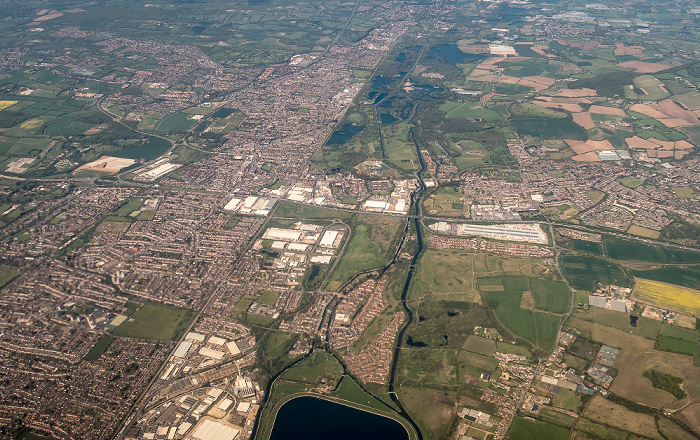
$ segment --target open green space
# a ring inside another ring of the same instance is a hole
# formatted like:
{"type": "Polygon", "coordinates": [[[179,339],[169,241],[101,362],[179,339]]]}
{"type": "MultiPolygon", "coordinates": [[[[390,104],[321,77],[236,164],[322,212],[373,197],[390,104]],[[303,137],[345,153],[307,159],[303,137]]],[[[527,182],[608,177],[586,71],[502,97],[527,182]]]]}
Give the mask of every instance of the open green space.
{"type": "Polygon", "coordinates": [[[644,184],[644,180],[639,179],[631,177],[625,177],[617,180],[626,187],[631,188],[629,189],[634,189],[644,184]]]}
{"type": "Polygon", "coordinates": [[[496,343],[493,339],[489,339],[473,335],[470,335],[467,339],[463,345],[463,349],[468,351],[486,356],[491,356],[496,350],[496,343]]]}
{"type": "Polygon", "coordinates": [[[483,107],[477,102],[455,103],[457,102],[448,101],[439,109],[447,112],[446,117],[449,118],[474,118],[483,119],[487,121],[495,121],[500,119],[500,115],[492,110],[483,107]]]}
{"type": "Polygon", "coordinates": [[[599,258],[588,256],[565,255],[561,259],[560,264],[565,275],[574,289],[581,290],[595,290],[598,284],[611,285],[615,285],[623,287],[629,287],[631,282],[629,278],[621,266],[615,264],[599,258]]]}
{"type": "Polygon", "coordinates": [[[101,355],[105,352],[115,339],[113,336],[108,335],[104,335],[100,337],[100,338],[86,355],[83,359],[90,361],[94,361],[98,360],[101,355]]]}
{"type": "Polygon", "coordinates": [[[571,120],[557,119],[533,118],[514,118],[509,121],[520,136],[530,136],[543,139],[571,139],[584,141],[588,138],[583,128],[571,120]]]}
{"type": "Polygon", "coordinates": [[[692,265],[686,266],[663,266],[657,269],[649,269],[645,270],[639,269],[631,269],[630,271],[635,277],[639,278],[652,280],[681,286],[696,289],[700,284],[700,266],[692,265]]]}
{"type": "Polygon", "coordinates": [[[20,271],[18,268],[11,266],[2,264],[4,265],[0,265],[0,287],[3,287],[18,275],[19,275],[20,271]]]}
{"type": "Polygon", "coordinates": [[[662,264],[677,263],[681,263],[685,264],[692,263],[700,263],[700,253],[691,251],[683,250],[666,246],[652,246],[642,243],[617,239],[609,239],[604,242],[605,252],[610,258],[618,260],[636,260],[662,264]]]}
{"type": "Polygon", "coordinates": [[[516,306],[499,304],[496,309],[496,314],[499,320],[505,327],[516,335],[531,342],[535,345],[543,349],[549,349],[555,341],[561,317],[554,315],[520,308],[516,306]]]}
{"type": "Polygon", "coordinates": [[[564,440],[568,439],[569,433],[568,429],[541,421],[536,421],[525,419],[517,416],[513,421],[508,432],[508,438],[515,440],[539,440],[543,439],[554,440],[564,440]]]}
{"type": "Polygon", "coordinates": [[[122,336],[148,339],[163,340],[177,340],[181,335],[189,326],[195,317],[195,313],[191,310],[173,307],[156,303],[146,303],[137,310],[130,318],[115,329],[113,333],[118,336],[122,336]]]}
{"type": "Polygon", "coordinates": [[[351,229],[350,237],[340,261],[331,275],[326,285],[326,289],[331,290],[337,289],[358,273],[380,268],[390,262],[394,254],[402,232],[404,220],[396,217],[370,215],[366,214],[355,214],[352,219],[347,222],[351,229]]]}
{"type": "Polygon", "coordinates": [[[244,295],[238,302],[234,308],[234,310],[239,312],[243,312],[247,311],[250,306],[255,302],[255,298],[251,296],[247,295],[244,295]]]}
{"type": "MultiPolygon", "coordinates": [[[[661,322],[650,318],[639,317],[633,326],[630,320],[629,314],[596,307],[591,307],[587,310],[576,309],[572,316],[577,319],[588,321],[619,329],[626,332],[644,337],[651,340],[655,340],[661,326],[661,322]]],[[[579,323],[576,325],[581,325],[582,329],[593,328],[579,323]]]]}
{"type": "Polygon", "coordinates": [[[548,311],[562,314],[567,312],[570,302],[571,294],[565,283],[559,281],[555,281],[532,278],[529,281],[530,285],[530,289],[533,295],[535,303],[535,307],[540,310],[548,311]]]}
{"type": "Polygon", "coordinates": [[[677,399],[682,399],[688,395],[682,389],[683,378],[678,377],[655,370],[648,370],[644,372],[644,376],[651,381],[654,388],[659,388],[672,394],[677,399]]]}
{"type": "Polygon", "coordinates": [[[309,383],[312,384],[319,384],[321,380],[331,381],[335,381],[343,375],[343,369],[339,362],[331,355],[324,351],[315,351],[306,359],[285,372],[281,377],[282,379],[309,383]]]}
{"type": "Polygon", "coordinates": [[[198,122],[196,119],[191,119],[192,115],[184,112],[178,112],[167,116],[160,120],[160,122],[156,125],[156,129],[161,132],[167,133],[176,132],[185,132],[193,128],[198,122]]]}
{"type": "Polygon", "coordinates": [[[124,217],[128,216],[135,211],[139,210],[143,204],[145,199],[141,198],[135,198],[137,199],[132,199],[128,201],[123,205],[114,211],[113,215],[121,217],[124,217]]]}
{"type": "Polygon", "coordinates": [[[260,291],[260,295],[257,299],[257,302],[271,306],[274,305],[279,297],[279,293],[277,292],[266,290],[260,291]]]}
{"type": "Polygon", "coordinates": [[[240,216],[236,216],[234,215],[224,224],[224,228],[227,229],[231,229],[236,226],[236,225],[239,221],[241,218],[240,216]]]}
{"type": "Polygon", "coordinates": [[[602,255],[603,253],[602,247],[600,243],[592,242],[583,240],[573,239],[568,240],[571,244],[573,249],[577,251],[586,252],[592,253],[598,255],[602,255]]]}
{"type": "Polygon", "coordinates": [[[429,250],[424,252],[416,271],[411,289],[411,296],[417,296],[431,294],[439,298],[466,301],[472,301],[477,291],[471,269],[474,253],[445,250],[429,250]]]}

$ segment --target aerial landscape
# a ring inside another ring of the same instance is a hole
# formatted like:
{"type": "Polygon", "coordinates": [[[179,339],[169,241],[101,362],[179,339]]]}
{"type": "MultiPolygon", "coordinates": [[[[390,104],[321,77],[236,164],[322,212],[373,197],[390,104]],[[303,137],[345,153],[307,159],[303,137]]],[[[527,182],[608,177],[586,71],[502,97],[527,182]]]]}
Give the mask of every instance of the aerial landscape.
{"type": "Polygon", "coordinates": [[[96,1],[74,0],[0,0],[0,439],[25,440],[187,439],[192,440],[379,439],[416,440],[685,440],[700,439],[700,0],[625,0],[608,4],[574,0],[245,0],[96,1]]]}

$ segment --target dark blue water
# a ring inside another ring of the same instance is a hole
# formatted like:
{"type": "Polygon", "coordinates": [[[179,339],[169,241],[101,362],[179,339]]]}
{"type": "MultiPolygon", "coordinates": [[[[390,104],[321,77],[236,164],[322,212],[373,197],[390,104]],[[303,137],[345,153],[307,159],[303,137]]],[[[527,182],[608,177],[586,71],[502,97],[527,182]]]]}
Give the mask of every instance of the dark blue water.
{"type": "Polygon", "coordinates": [[[149,137],[147,142],[143,145],[119,150],[118,151],[110,152],[109,155],[115,157],[137,159],[154,160],[166,152],[167,152],[171,145],[167,140],[155,137],[149,137]]]}
{"type": "Polygon", "coordinates": [[[325,145],[342,145],[365,129],[365,127],[361,125],[349,124],[344,124],[340,129],[335,131],[330,137],[325,145]]]}
{"type": "Polygon", "coordinates": [[[430,48],[429,53],[434,56],[436,56],[453,65],[479,61],[487,58],[487,55],[479,54],[469,54],[462,52],[456,44],[440,44],[430,48]]]}
{"type": "Polygon", "coordinates": [[[384,114],[380,114],[380,119],[382,124],[388,125],[398,121],[399,120],[390,114],[386,114],[382,113],[384,114]]]}
{"type": "Polygon", "coordinates": [[[426,84],[412,84],[412,86],[415,90],[413,91],[425,92],[428,94],[436,92],[440,92],[444,91],[444,89],[440,87],[436,87],[426,84]]]}
{"type": "Polygon", "coordinates": [[[409,436],[405,428],[395,420],[314,397],[305,396],[293,399],[283,405],[278,411],[269,440],[396,440],[408,440],[409,436]]]}
{"type": "Polygon", "coordinates": [[[390,78],[385,77],[381,76],[375,76],[372,81],[372,86],[371,86],[373,91],[387,90],[389,85],[394,81],[390,78]]]}
{"type": "Polygon", "coordinates": [[[377,95],[373,102],[375,104],[376,104],[385,98],[385,97],[389,95],[386,93],[381,93],[377,95]]]}

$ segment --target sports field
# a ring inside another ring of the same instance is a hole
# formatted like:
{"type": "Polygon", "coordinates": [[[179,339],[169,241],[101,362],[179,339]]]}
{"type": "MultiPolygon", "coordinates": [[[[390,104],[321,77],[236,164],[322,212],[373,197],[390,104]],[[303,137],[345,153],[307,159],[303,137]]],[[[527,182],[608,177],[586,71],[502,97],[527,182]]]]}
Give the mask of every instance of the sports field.
{"type": "Polygon", "coordinates": [[[648,302],[682,312],[690,313],[695,315],[700,314],[700,291],[650,280],[638,279],[634,293],[634,297],[640,300],[648,302]]]}
{"type": "Polygon", "coordinates": [[[194,312],[190,310],[177,308],[156,303],[147,303],[137,310],[130,318],[115,329],[114,334],[120,336],[160,340],[175,340],[179,338],[195,317],[194,312]]]}

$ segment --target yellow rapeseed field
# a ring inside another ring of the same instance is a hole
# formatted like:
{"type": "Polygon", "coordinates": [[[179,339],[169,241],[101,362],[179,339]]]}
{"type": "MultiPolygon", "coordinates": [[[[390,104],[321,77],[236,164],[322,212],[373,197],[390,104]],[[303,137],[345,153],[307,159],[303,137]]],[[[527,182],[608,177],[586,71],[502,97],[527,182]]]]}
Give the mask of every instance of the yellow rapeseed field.
{"type": "Polygon", "coordinates": [[[661,307],[665,307],[682,312],[690,313],[696,315],[700,315],[700,291],[664,283],[648,280],[638,279],[637,282],[634,295],[637,299],[655,304],[661,307]]]}
{"type": "Polygon", "coordinates": [[[45,121],[39,118],[36,118],[25,121],[19,127],[25,130],[31,130],[36,128],[42,125],[45,121]]]}
{"type": "Polygon", "coordinates": [[[0,110],[6,109],[7,108],[17,103],[18,103],[18,101],[6,100],[0,100],[0,110]]]}

